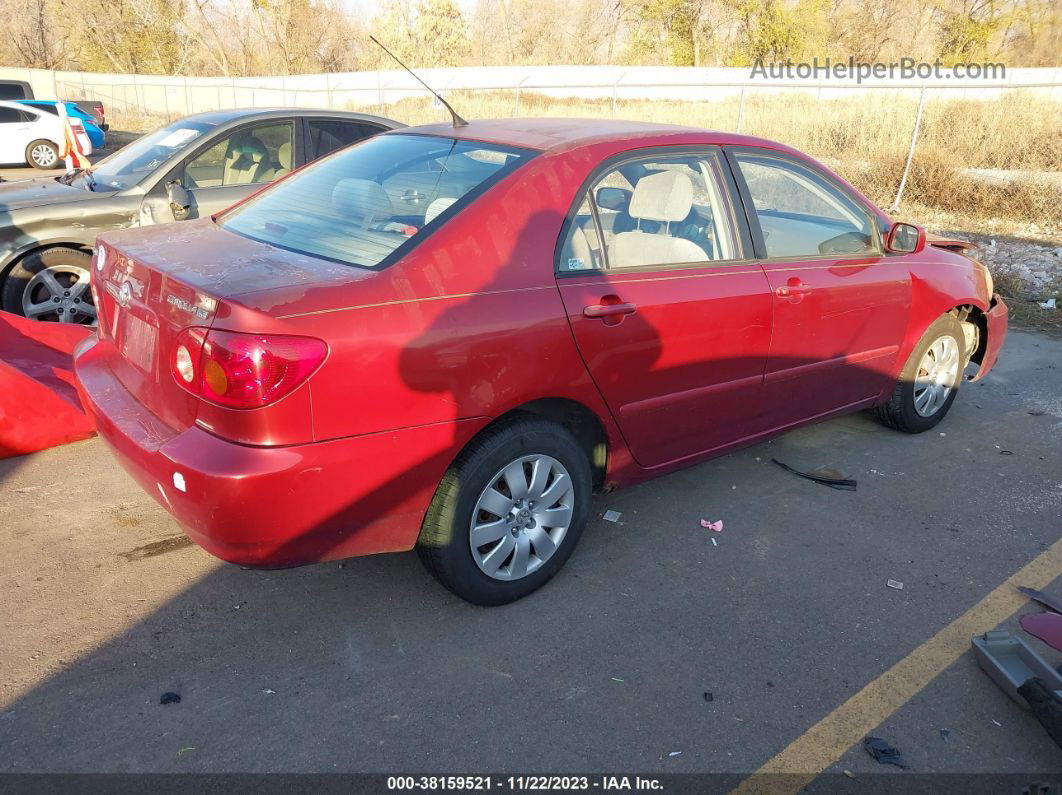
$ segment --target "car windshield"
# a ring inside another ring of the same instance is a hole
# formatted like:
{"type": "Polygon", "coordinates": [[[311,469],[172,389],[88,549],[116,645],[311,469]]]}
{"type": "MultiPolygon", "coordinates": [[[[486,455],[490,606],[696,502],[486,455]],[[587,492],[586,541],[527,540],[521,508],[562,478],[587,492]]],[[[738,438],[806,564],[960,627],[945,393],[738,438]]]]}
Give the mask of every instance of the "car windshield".
{"type": "Polygon", "coordinates": [[[430,230],[459,209],[461,200],[481,191],[531,156],[526,150],[441,137],[407,134],[380,135],[330,156],[270,188],[224,215],[220,225],[232,232],[285,249],[352,265],[375,268],[409,251],[430,230]]]}
{"type": "Polygon", "coordinates": [[[139,138],[98,163],[91,170],[86,187],[98,191],[121,190],[136,184],[173,155],[189,147],[203,135],[213,129],[217,125],[201,122],[178,121],[139,138]]]}

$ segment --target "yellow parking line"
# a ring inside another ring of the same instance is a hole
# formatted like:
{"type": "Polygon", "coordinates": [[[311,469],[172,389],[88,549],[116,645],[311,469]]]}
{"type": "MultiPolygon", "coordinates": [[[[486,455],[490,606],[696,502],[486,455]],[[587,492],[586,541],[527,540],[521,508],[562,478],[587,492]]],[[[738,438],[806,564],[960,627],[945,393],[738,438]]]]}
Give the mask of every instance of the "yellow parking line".
{"type": "MultiPolygon", "coordinates": [[[[905,704],[970,648],[970,638],[993,629],[1022,607],[1029,600],[1015,588],[1020,584],[1041,590],[1062,573],[1062,538],[991,592],[983,599],[830,713],[741,783],[733,792],[739,795],[754,793],[796,793],[837,760],[853,745],[905,704]],[[761,779],[760,774],[788,774],[761,779]]],[[[986,678],[985,687],[992,687],[986,678]]]]}

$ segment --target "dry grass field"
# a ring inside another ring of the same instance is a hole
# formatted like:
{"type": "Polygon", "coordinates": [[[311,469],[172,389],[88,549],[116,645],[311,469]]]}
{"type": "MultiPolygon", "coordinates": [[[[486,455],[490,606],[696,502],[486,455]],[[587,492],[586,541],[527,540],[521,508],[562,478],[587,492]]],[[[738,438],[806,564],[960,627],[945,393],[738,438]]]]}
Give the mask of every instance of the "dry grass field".
{"type": "MultiPolygon", "coordinates": [[[[1062,242],[1062,102],[1019,90],[994,93],[991,99],[928,99],[899,215],[934,225],[1062,242]]],[[[451,92],[447,98],[467,118],[555,116],[601,118],[616,117],[680,124],[730,131],[740,129],[743,133],[780,141],[811,154],[839,172],[885,209],[892,205],[908,153],[917,109],[917,94],[884,92],[835,98],[819,98],[807,92],[773,93],[749,91],[743,102],[736,96],[718,101],[675,101],[618,99],[614,109],[612,99],[554,98],[526,91],[520,96],[518,109],[514,91],[451,92]]],[[[389,116],[410,124],[438,121],[445,117],[428,96],[386,104],[348,108],[389,116]]],[[[167,121],[159,115],[111,112],[114,129],[144,132],[167,121]]]]}

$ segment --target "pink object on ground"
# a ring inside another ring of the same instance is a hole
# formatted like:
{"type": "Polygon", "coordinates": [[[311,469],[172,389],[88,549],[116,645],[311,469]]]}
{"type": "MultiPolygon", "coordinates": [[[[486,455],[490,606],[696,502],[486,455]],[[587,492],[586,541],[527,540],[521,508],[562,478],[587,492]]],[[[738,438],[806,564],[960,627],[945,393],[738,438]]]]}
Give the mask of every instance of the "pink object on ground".
{"type": "Polygon", "coordinates": [[[83,411],[72,373],[72,353],[77,344],[93,333],[92,329],[79,325],[37,322],[6,312],[0,312],[0,458],[24,454],[92,436],[95,424],[83,411]]]}
{"type": "Polygon", "coordinates": [[[1062,615],[1047,612],[1038,614],[1027,615],[1020,617],[1020,624],[1025,631],[1041,640],[1056,650],[1062,651],[1062,615]]]}
{"type": "Polygon", "coordinates": [[[723,520],[718,520],[712,523],[706,519],[702,519],[700,523],[703,528],[708,529],[714,532],[721,532],[723,529],[723,520]]]}

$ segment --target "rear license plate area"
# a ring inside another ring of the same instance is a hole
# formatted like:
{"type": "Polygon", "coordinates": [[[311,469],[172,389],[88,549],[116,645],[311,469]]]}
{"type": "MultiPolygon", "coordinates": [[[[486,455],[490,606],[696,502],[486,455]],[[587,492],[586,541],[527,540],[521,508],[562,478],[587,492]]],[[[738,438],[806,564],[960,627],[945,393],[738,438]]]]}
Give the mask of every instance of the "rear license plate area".
{"type": "Polygon", "coordinates": [[[158,337],[158,331],[156,327],[131,312],[123,312],[121,352],[135,366],[146,373],[152,373],[154,368],[158,337]]]}

